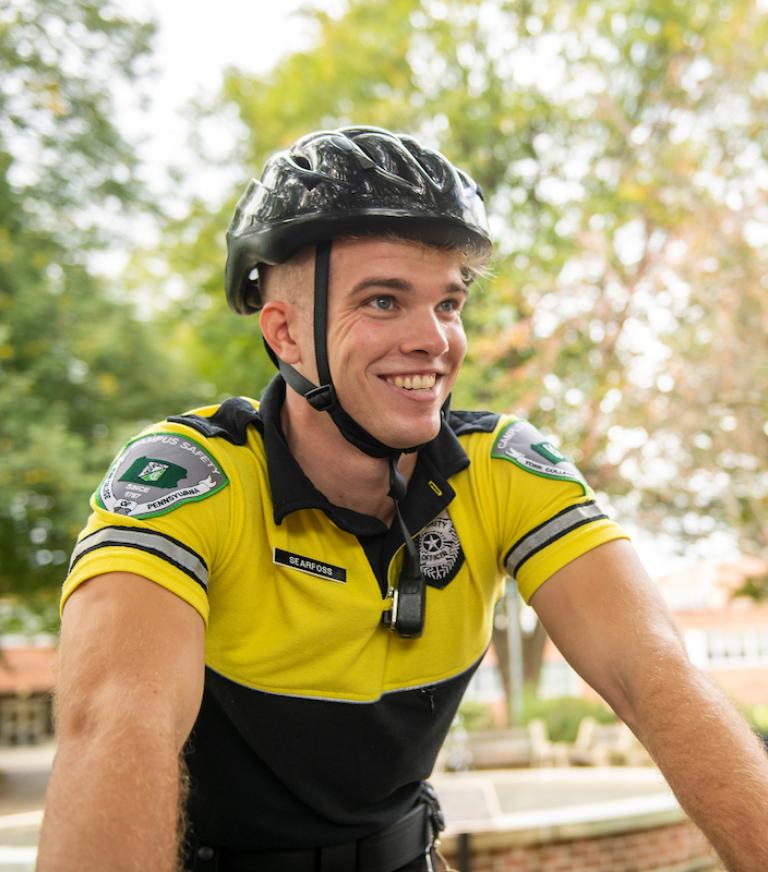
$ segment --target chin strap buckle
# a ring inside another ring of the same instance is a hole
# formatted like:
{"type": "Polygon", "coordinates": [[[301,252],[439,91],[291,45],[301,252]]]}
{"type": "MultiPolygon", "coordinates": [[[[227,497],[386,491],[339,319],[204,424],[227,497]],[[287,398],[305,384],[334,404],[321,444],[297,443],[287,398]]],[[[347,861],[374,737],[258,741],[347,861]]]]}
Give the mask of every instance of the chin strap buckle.
{"type": "Polygon", "coordinates": [[[305,393],[305,398],[314,409],[318,411],[327,411],[333,408],[337,403],[336,393],[332,384],[327,384],[312,389],[305,393]]]}

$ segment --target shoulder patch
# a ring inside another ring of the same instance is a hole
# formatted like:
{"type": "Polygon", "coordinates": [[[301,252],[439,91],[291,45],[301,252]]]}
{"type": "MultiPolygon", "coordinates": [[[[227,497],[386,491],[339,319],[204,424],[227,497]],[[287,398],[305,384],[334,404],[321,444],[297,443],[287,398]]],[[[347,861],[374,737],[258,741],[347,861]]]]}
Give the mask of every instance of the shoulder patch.
{"type": "Polygon", "coordinates": [[[247,440],[247,429],[250,424],[256,426],[259,432],[263,432],[263,423],[259,412],[245,399],[241,397],[232,397],[221,404],[215,413],[209,417],[192,414],[168,417],[169,422],[184,424],[196,430],[208,438],[220,437],[236,445],[244,445],[247,440]]]}
{"type": "Polygon", "coordinates": [[[114,513],[141,519],[163,515],[186,503],[201,500],[216,493],[229,483],[227,476],[209,452],[194,440],[174,433],[149,433],[130,441],[117,456],[95,494],[97,505],[114,513]]]}
{"type": "Polygon", "coordinates": [[[527,471],[546,478],[570,481],[580,484],[585,494],[589,491],[585,480],[574,464],[570,461],[527,420],[515,420],[506,425],[499,434],[491,449],[491,457],[507,460],[527,471]]]}
{"type": "Polygon", "coordinates": [[[494,431],[498,423],[500,416],[496,413],[485,411],[472,411],[458,410],[449,412],[447,422],[449,426],[456,436],[463,435],[474,432],[483,432],[490,433],[494,431]]]}

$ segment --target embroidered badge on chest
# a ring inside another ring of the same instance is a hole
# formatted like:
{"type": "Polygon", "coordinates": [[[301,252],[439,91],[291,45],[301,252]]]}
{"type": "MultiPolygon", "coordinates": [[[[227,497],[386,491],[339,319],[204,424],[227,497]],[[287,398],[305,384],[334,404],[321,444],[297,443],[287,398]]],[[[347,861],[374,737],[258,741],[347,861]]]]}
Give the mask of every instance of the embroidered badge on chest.
{"type": "Polygon", "coordinates": [[[444,588],[457,574],[464,562],[464,555],[459,538],[448,512],[445,510],[418,535],[420,566],[428,584],[437,588],[444,588]]]}
{"type": "Polygon", "coordinates": [[[96,493],[96,501],[103,508],[115,513],[138,518],[149,518],[167,513],[186,503],[200,500],[212,495],[228,484],[228,478],[208,451],[193,440],[174,433],[151,433],[129,442],[113,463],[96,493]]]}

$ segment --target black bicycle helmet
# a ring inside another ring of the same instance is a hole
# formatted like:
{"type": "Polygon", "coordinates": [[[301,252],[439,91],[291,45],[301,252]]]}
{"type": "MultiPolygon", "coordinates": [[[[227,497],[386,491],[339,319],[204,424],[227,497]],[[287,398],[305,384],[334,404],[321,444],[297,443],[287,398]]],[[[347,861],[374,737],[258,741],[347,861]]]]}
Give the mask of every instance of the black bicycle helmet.
{"type": "Polygon", "coordinates": [[[442,154],[424,147],[411,136],[392,133],[381,128],[360,126],[312,133],[299,139],[292,147],[269,158],[260,180],[252,180],[239,201],[227,232],[226,294],[230,306],[241,315],[259,310],[258,264],[281,264],[303,247],[348,235],[391,234],[437,244],[448,244],[490,253],[491,242],[481,190],[468,175],[454,167],[442,154]]]}

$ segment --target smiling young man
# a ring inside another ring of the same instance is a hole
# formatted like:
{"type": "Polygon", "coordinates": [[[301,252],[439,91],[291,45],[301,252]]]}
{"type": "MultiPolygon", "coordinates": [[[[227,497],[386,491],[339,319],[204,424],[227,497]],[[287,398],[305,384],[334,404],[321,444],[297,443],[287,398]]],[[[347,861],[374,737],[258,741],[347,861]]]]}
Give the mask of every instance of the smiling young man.
{"type": "Polygon", "coordinates": [[[467,348],[461,317],[472,277],[491,251],[481,194],[470,178],[412,138],[363,127],[313,133],[274,157],[242,196],[228,233],[227,299],[241,315],[259,311],[262,334],[279,371],[259,403],[238,397],[155,424],[123,447],[93,497],[91,516],[75,547],[64,589],[58,700],[59,748],[50,785],[39,855],[38,872],[172,871],[178,860],[192,872],[420,872],[444,868],[435,846],[443,820],[427,778],[467,685],[490,642],[494,605],[510,573],[568,659],[645,741],[689,813],[703,827],[732,870],[755,872],[768,868],[768,839],[764,822],[768,777],[765,755],[743,722],[689,663],[669,617],[620,528],[604,515],[579,472],[532,425],[511,416],[450,410],[448,400],[467,348]],[[180,839],[179,809],[187,821],[180,839]]]}

